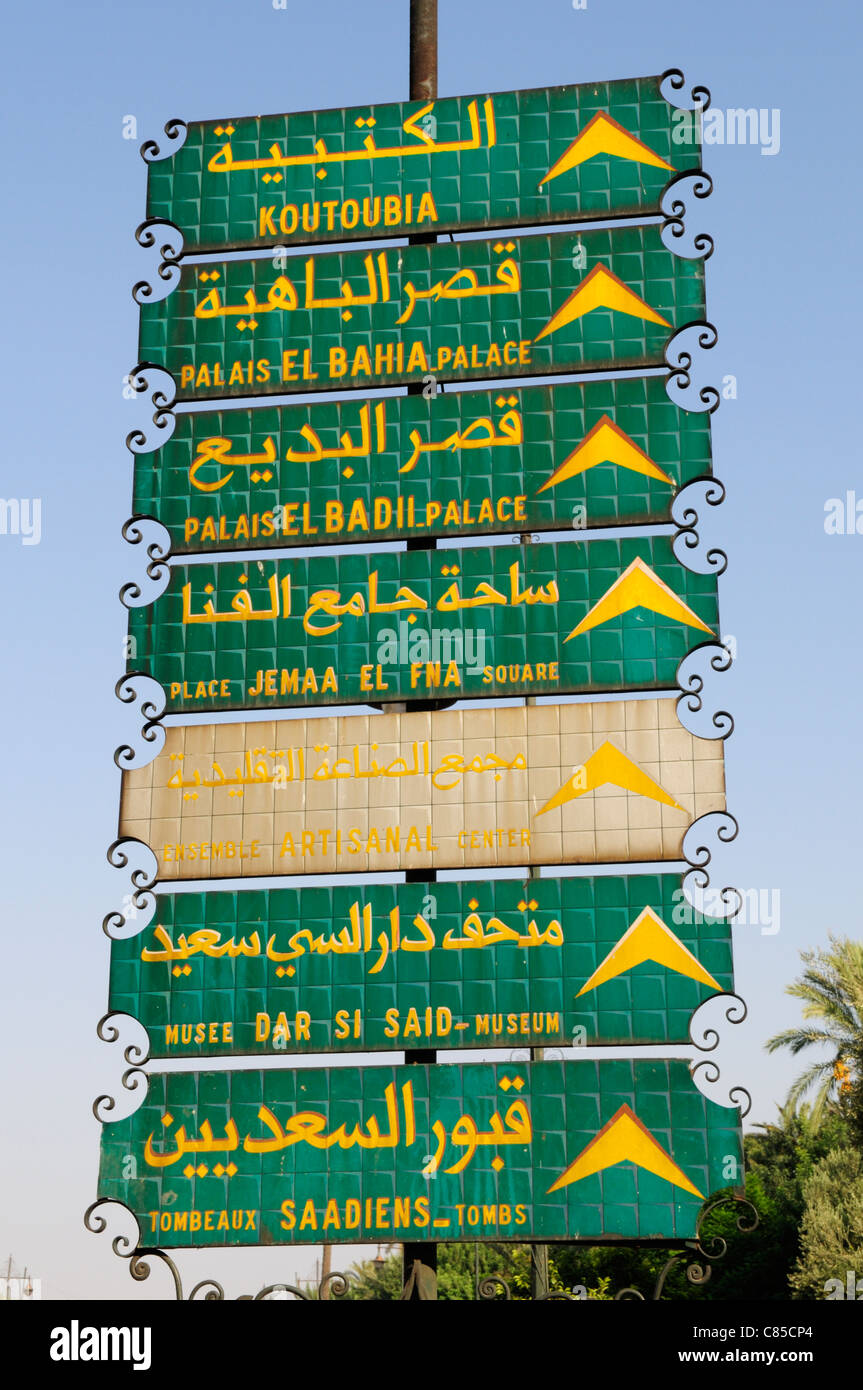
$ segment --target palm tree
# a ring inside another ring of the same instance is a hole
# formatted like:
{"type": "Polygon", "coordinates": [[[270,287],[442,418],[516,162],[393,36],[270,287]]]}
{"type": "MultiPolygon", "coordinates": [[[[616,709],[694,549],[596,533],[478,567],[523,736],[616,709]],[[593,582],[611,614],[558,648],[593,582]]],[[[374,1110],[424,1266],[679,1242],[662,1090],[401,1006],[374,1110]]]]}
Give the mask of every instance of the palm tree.
{"type": "Polygon", "coordinates": [[[806,968],[801,978],[787,988],[787,993],[804,1001],[803,1018],[819,1020],[818,1024],[788,1029],[770,1038],[766,1045],[770,1054],[786,1047],[795,1055],[814,1044],[829,1047],[829,1054],[803,1071],[790,1088],[787,1102],[794,1106],[814,1085],[817,1089],[812,1109],[812,1121],[817,1126],[821,1122],[826,1104],[832,1095],[850,1104],[852,1111],[859,1111],[860,1093],[863,1088],[863,943],[830,935],[830,950],[811,950],[800,952],[806,968]]]}

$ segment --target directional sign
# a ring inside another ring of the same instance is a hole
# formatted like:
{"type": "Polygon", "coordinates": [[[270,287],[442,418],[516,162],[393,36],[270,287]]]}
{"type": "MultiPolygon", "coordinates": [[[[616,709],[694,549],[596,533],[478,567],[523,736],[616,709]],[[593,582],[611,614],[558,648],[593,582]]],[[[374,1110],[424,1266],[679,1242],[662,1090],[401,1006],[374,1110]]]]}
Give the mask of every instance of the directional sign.
{"type": "Polygon", "coordinates": [[[722,741],[696,738],[679,725],[674,698],[552,705],[168,727],[162,751],[148,765],[123,772],[120,833],[152,845],[161,880],[538,864],[681,860],[684,834],[695,817],[725,808],[722,741]]]}
{"type": "Polygon", "coordinates": [[[662,192],[677,173],[698,168],[700,145],[691,132],[686,141],[674,141],[674,108],[662,97],[660,77],[336,110],[189,123],[185,142],[174,154],[149,164],[147,214],[173,222],[183,232],[185,253],[383,237],[474,227],[508,226],[659,213],[662,192]]]}
{"type": "Polygon", "coordinates": [[[162,1247],[342,1243],[418,1239],[473,1240],[691,1239],[703,1201],[728,1184],[729,1162],[743,1159],[738,1109],[719,1106],[698,1091],[683,1060],[542,1062],[152,1074],[145,1102],[131,1117],[103,1125],[98,1196],[124,1203],[137,1218],[140,1245],[162,1247]]]}
{"type": "Polygon", "coordinates": [[[572,693],[673,688],[680,661],[696,646],[714,641],[718,617],[715,574],[696,574],[678,563],[668,537],[509,547],[328,556],[261,562],[235,561],[172,567],[168,589],[152,604],[130,610],[128,669],[149,674],[165,686],[169,711],[271,709],[308,705],[413,699],[434,694],[469,696],[572,693]]]}
{"type": "Polygon", "coordinates": [[[172,550],[176,554],[350,543],[417,537],[478,536],[492,532],[567,529],[668,521],[677,489],[711,472],[709,413],[687,411],[669,400],[662,377],[638,377],[481,392],[458,392],[179,414],[172,438],[156,452],[135,458],[134,512],[161,522],[170,532],[172,550]]]}
{"type": "Polygon", "coordinates": [[[658,226],[646,226],[323,254],[203,263],[182,268],[176,288],[163,300],[141,306],[139,357],[174,374],[179,401],[351,389],[424,381],[463,380],[663,366],[667,342],[678,328],[704,318],[704,261],[684,259],[665,247],[658,226]]]}
{"type": "Polygon", "coordinates": [[[679,874],[453,882],[157,895],[153,920],[138,936],[112,941],[109,1009],[134,1016],[147,1029],[152,1057],[387,1051],[418,1046],[457,1048],[528,1045],[686,1043],[692,1014],[707,997],[732,987],[730,926],[695,912],[683,896],[679,874]]]}

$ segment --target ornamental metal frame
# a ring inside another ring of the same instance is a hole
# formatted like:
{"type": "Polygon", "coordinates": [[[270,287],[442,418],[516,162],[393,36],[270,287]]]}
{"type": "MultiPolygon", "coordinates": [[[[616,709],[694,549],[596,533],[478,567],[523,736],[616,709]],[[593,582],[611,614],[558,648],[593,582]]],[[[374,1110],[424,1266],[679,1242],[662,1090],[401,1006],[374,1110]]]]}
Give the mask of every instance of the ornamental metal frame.
{"type": "MultiPolygon", "coordinates": [[[[181,1273],[172,1257],[157,1247],[131,1247],[131,1241],[122,1233],[112,1239],[112,1249],[119,1258],[127,1260],[130,1277],[137,1282],[146,1281],[152,1272],[151,1261],[157,1261],[169,1271],[176,1301],[267,1301],[275,1292],[290,1295],[289,1301],[348,1301],[353,1275],[349,1272],[333,1272],[323,1277],[316,1286],[303,1288],[289,1283],[270,1283],[254,1294],[239,1294],[235,1300],[228,1300],[222,1284],[214,1278],[201,1279],[185,1295],[181,1273]]],[[[632,1286],[623,1287],[613,1295],[613,1301],[661,1301],[667,1280],[672,1271],[686,1260],[685,1275],[689,1283],[702,1287],[710,1281],[713,1265],[726,1256],[728,1244],[722,1235],[704,1236],[702,1226],[709,1216],[720,1207],[733,1203],[740,1210],[735,1224],[741,1233],[750,1234],[760,1224],[757,1210],[749,1200],[734,1193],[724,1193],[705,1204],[700,1214],[695,1238],[672,1252],[657,1276],[649,1295],[632,1286]]],[[[399,1297],[379,1301],[437,1301],[437,1278],[434,1270],[419,1260],[414,1260],[399,1297]]],[[[501,1273],[475,1278],[474,1301],[514,1301],[509,1280],[501,1273]]],[[[85,1229],[99,1235],[106,1229],[107,1219],[98,1208],[116,1204],[100,1198],[89,1207],[83,1217],[85,1229]]],[[[526,1301],[605,1302],[563,1290],[555,1290],[526,1301]]],[[[645,1242],[617,1242],[618,1247],[645,1248],[645,1242]]],[[[564,1248],[592,1248],[589,1242],[573,1242],[564,1248]]],[[[669,1242],[651,1244],[650,1249],[669,1247],[669,1242]]]]}
{"type": "MultiPolygon", "coordinates": [[[[673,1249],[648,1296],[636,1288],[622,1288],[614,1296],[615,1301],[661,1301],[670,1272],[686,1260],[686,1279],[699,1287],[710,1280],[713,1264],[725,1256],[728,1244],[722,1236],[704,1236],[703,1225],[712,1212],[730,1203],[738,1206],[737,1230],[749,1234],[758,1226],[758,1213],[750,1201],[738,1193],[724,1193],[707,1201],[699,1214],[696,1238],[673,1249]]],[[[171,1256],[157,1247],[134,1247],[129,1237],[121,1234],[112,1239],[113,1253],[127,1261],[132,1279],[139,1283],[150,1277],[152,1260],[169,1269],[176,1301],[226,1301],[223,1286],[215,1279],[199,1280],[186,1296],[180,1271],[171,1256]]],[[[737,820],[727,810],[700,817],[687,830],[682,885],[701,892],[709,885],[712,854],[704,822],[710,822],[720,843],[734,841],[739,830],[737,820]]],[[[698,319],[675,333],[665,347],[666,386],[685,393],[692,388],[693,353],[688,344],[694,329],[700,350],[713,349],[719,336],[713,323],[698,319]]],[[[686,234],[686,187],[698,201],[712,193],[713,181],[701,168],[676,175],[663,190],[661,231],[678,241],[686,234]]],[[[160,244],[157,277],[168,284],[177,278],[184,255],[182,234],[173,223],[156,217],[140,223],[134,236],[145,250],[160,244]]],[[[266,1301],[273,1293],[286,1293],[294,1301],[344,1301],[350,1290],[351,1275],[339,1272],[326,1275],[313,1291],[288,1284],[269,1284],[255,1294],[240,1294],[238,1301],[266,1301]]],[[[436,1278],[430,1267],[415,1259],[399,1299],[434,1300],[437,1296],[436,1278]]],[[[696,714],[703,710],[704,679],[699,672],[682,670],[687,658],[678,667],[679,707],[696,714]]],[[[699,547],[698,509],[685,500],[673,539],[689,551],[699,547]]],[[[123,1050],[129,1067],[120,1080],[124,1090],[135,1091],[148,1074],[141,1069],[150,1051],[131,1042],[123,1050]]],[[[476,1280],[476,1301],[512,1301],[512,1290],[504,1273],[476,1280]]],[[[166,712],[144,695],[139,709],[144,722],[139,735],[146,744],[157,741],[166,712]]],[[[158,878],[142,867],[131,868],[132,902],[137,910],[148,905],[158,878]]],[[[176,388],[173,395],[158,386],[151,394],[155,431],[166,430],[173,417],[176,388]]],[[[146,545],[148,578],[159,581],[171,556],[170,545],[157,538],[146,545]]],[[[107,850],[108,862],[118,868],[128,868],[130,847],[148,848],[139,841],[121,836],[107,850]]],[[[86,1230],[99,1235],[108,1223],[100,1208],[117,1204],[102,1197],[88,1207],[83,1217],[86,1230]]],[[[704,504],[714,508],[725,499],[724,485],[713,476],[691,482],[685,492],[705,482],[704,504]]],[[[131,704],[139,699],[133,682],[147,673],[131,671],[118,680],[114,691],[121,702],[131,704]]],[[[716,1027],[704,1027],[700,1042],[693,1029],[695,1014],[690,1022],[691,1043],[701,1052],[713,1052],[721,1039],[716,1027]]],[[[107,1013],[95,1025],[98,1038],[115,1043],[121,1035],[116,1020],[126,1015],[107,1013]]],[[[724,994],[725,1021],[739,1024],[747,1015],[746,1004],[738,995],[724,994]]],[[[131,545],[146,543],[141,524],[155,519],[134,515],[123,525],[122,534],[131,545]]],[[[716,738],[727,739],[735,724],[729,712],[720,709],[710,716],[716,738]]],[[[669,67],[660,77],[660,90],[667,82],[670,92],[680,93],[687,87],[682,70],[669,67]]],[[[149,390],[147,373],[154,364],[139,364],[127,380],[137,395],[149,390]]],[[[703,113],[712,103],[708,88],[694,85],[688,94],[694,110],[703,113]]],[[[127,921],[127,914],[114,910],[106,915],[101,926],[109,940],[127,921]]],[[[701,1072],[711,1085],[720,1079],[719,1067],[711,1058],[693,1064],[692,1077],[701,1072]]],[[[698,388],[698,402],[712,414],[721,400],[715,386],[698,388]]],[[[720,575],[727,566],[726,552],[712,547],[705,556],[708,569],[720,575]]],[[[693,249],[706,260],[713,254],[713,238],[703,231],[692,238],[693,249]]],[[[742,896],[736,888],[724,887],[719,896],[733,917],[742,904],[742,896]]],[[[724,646],[720,646],[709,661],[712,671],[727,671],[733,656],[724,646]]],[[[169,142],[184,139],[187,123],[175,118],[165,123],[164,132],[169,142]]],[[[127,448],[134,454],[147,447],[148,433],[136,428],[127,435],[127,448]]],[[[128,744],[116,748],[113,760],[121,770],[134,762],[137,752],[128,744]]],[[[93,1115],[100,1121],[115,1107],[115,1098],[105,1095],[94,1100],[93,1115]]],[[[153,285],[142,279],[133,287],[133,299],[140,305],[153,297],[153,285]]],[[[592,1301],[563,1290],[542,1294],[536,1301],[592,1301]]],[[[164,156],[157,141],[147,140],[140,150],[146,163],[164,156]]],[[[121,588],[120,601],[142,597],[140,587],[134,580],[121,588]]],[[[674,1247],[674,1242],[621,1241],[615,1243],[640,1248],[674,1247]]],[[[748,1113],[752,1100],[740,1085],[728,1093],[746,1103],[741,1119],[748,1113]]]]}

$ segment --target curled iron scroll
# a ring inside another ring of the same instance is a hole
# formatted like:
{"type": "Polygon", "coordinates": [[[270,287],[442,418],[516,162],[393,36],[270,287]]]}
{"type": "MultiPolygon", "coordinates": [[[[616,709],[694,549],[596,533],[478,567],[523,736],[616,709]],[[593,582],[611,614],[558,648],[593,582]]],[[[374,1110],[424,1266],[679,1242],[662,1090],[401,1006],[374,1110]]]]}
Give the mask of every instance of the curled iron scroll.
{"type": "MultiPolygon", "coordinates": [[[[167,283],[172,287],[178,283],[180,271],[179,261],[169,258],[160,261],[157,270],[159,278],[167,283]]],[[[131,294],[134,301],[139,306],[153,297],[154,287],[148,280],[140,280],[134,284],[131,294]]]]}
{"type": "MultiPolygon", "coordinates": [[[[109,940],[127,939],[114,934],[111,928],[119,929],[126,925],[130,915],[119,911],[112,911],[105,915],[102,922],[102,930],[109,940]]],[[[139,890],[131,895],[131,905],[146,911],[156,902],[153,895],[139,890]]]]}
{"type": "MultiPolygon", "coordinates": [[[[120,1030],[114,1020],[127,1019],[143,1028],[138,1019],[131,1015],[122,1011],[112,1011],[102,1016],[96,1027],[97,1036],[103,1041],[110,1043],[118,1042],[120,1035],[120,1030]]],[[[131,1068],[135,1068],[144,1064],[149,1060],[149,1038],[144,1046],[134,1042],[128,1043],[124,1050],[124,1058],[131,1068]]]]}
{"type": "MultiPolygon", "coordinates": [[[[684,393],[692,384],[691,370],[693,363],[692,352],[684,345],[693,330],[697,330],[697,346],[705,351],[714,349],[718,341],[718,332],[715,325],[706,320],[693,320],[678,330],[666,344],[664,359],[670,374],[666,380],[666,390],[673,385],[684,393]]],[[[698,392],[698,399],[710,414],[720,405],[720,395],[714,386],[704,386],[698,392]]],[[[685,408],[692,409],[688,402],[684,402],[685,408]]]]}
{"type": "Polygon", "coordinates": [[[173,223],[163,218],[152,218],[140,223],[135,232],[135,239],[140,246],[145,249],[151,249],[156,243],[156,227],[163,228],[170,239],[164,242],[159,249],[160,256],[167,261],[179,261],[182,255],[183,237],[180,229],[173,223]],[[172,244],[175,237],[178,241],[178,246],[172,244]]]}
{"type": "MultiPolygon", "coordinates": [[[[203,1290],[207,1290],[203,1294],[203,1301],[225,1301],[225,1293],[223,1287],[216,1280],[208,1278],[197,1283],[190,1292],[188,1301],[195,1301],[197,1295],[203,1290]]],[[[182,1300],[182,1291],[177,1297],[182,1300]]]]}
{"type": "MultiPolygon", "coordinates": [[[[685,1249],[674,1253],[665,1264],[657,1277],[650,1301],[660,1301],[668,1277],[672,1270],[684,1260],[689,1261],[685,1270],[687,1282],[696,1286],[706,1284],[711,1277],[713,1264],[725,1256],[728,1248],[727,1243],[720,1235],[705,1236],[702,1230],[704,1221],[718,1208],[733,1202],[742,1209],[736,1223],[740,1233],[749,1234],[757,1227],[759,1220],[757,1210],[749,1200],[737,1193],[726,1193],[701,1207],[697,1223],[695,1239],[687,1244],[685,1249]]],[[[633,1300],[646,1301],[643,1293],[637,1289],[630,1287],[620,1290],[615,1296],[615,1300],[633,1300]]]]}
{"type": "MultiPolygon", "coordinates": [[[[154,743],[164,736],[165,698],[159,706],[148,699],[143,699],[141,705],[141,714],[144,721],[139,734],[145,743],[154,743]]],[[[142,695],[131,682],[139,680],[152,684],[152,677],[145,671],[132,671],[119,678],[115,686],[115,695],[124,703],[135,703],[142,695]]],[[[113,757],[116,766],[122,770],[136,766],[140,751],[129,744],[122,744],[115,749],[113,757]]]]}
{"type": "MultiPolygon", "coordinates": [[[[690,1070],[691,1077],[703,1094],[708,1095],[699,1082],[703,1079],[709,1087],[715,1085],[720,1079],[721,1075],[720,1068],[713,1059],[705,1059],[693,1064],[690,1070]]],[[[728,1098],[727,1105],[740,1107],[742,1121],[749,1112],[752,1104],[751,1095],[745,1087],[738,1085],[730,1088],[727,1093],[728,1098]]],[[[720,1104],[724,1102],[714,1102],[720,1104]]]]}
{"type": "Polygon", "coordinates": [[[136,581],[127,582],[120,589],[118,594],[119,600],[127,609],[146,606],[154,602],[164,591],[171,577],[171,567],[162,551],[160,542],[153,542],[148,548],[148,553],[151,557],[145,572],[151,581],[150,589],[161,585],[157,592],[151,592],[146,598],[140,584],[136,581]]]}
{"type": "MultiPolygon", "coordinates": [[[[132,1066],[125,1071],[121,1078],[121,1084],[125,1090],[135,1093],[140,1089],[142,1079],[145,1084],[145,1093],[149,1083],[149,1077],[147,1073],[136,1066],[132,1066]]],[[[101,1123],[107,1123],[105,1116],[116,1108],[116,1102],[113,1096],[102,1094],[93,1101],[92,1110],[95,1118],[101,1123]]]]}
{"type": "MultiPolygon", "coordinates": [[[[144,221],[136,230],[135,237],[139,245],[148,250],[156,245],[156,227],[164,229],[161,235],[167,238],[159,248],[160,261],[157,268],[159,278],[169,283],[176,283],[183,254],[184,238],[179,228],[172,222],[159,218],[144,221]]],[[[132,289],[133,298],[138,304],[152,297],[152,288],[147,281],[140,281],[132,289]]]]}
{"type": "Polygon", "coordinates": [[[739,825],[735,817],[728,811],[716,811],[706,813],[695,820],[688,829],[684,838],[683,856],[692,868],[684,875],[682,886],[685,892],[690,880],[693,888],[705,888],[709,886],[710,878],[706,870],[712,859],[712,851],[709,846],[704,844],[688,846],[687,841],[701,836],[706,833],[708,821],[715,826],[716,839],[722,843],[731,843],[739,832],[739,825]]]}
{"type": "MultiPolygon", "coordinates": [[[[176,1301],[227,1301],[223,1285],[211,1277],[196,1282],[186,1300],[180,1270],[167,1252],[156,1247],[139,1246],[140,1230],[132,1212],[123,1203],[107,1198],[99,1198],[87,1208],[83,1218],[85,1229],[94,1234],[102,1234],[107,1226],[106,1218],[99,1209],[105,1207],[117,1207],[134,1220],[138,1236],[135,1240],[124,1234],[116,1235],[112,1241],[113,1253],[129,1262],[129,1273],[135,1282],[145,1282],[152,1273],[151,1261],[157,1261],[170,1271],[176,1301]]],[[[350,1292],[351,1273],[332,1272],[320,1281],[314,1294],[287,1283],[271,1283],[255,1294],[240,1294],[236,1301],[264,1301],[273,1293],[285,1291],[301,1301],[334,1301],[343,1299],[350,1292]]]]}
{"type": "MultiPolygon", "coordinates": [[[[698,199],[704,199],[713,192],[713,182],[709,175],[702,170],[688,170],[677,175],[666,187],[661,202],[664,219],[660,226],[661,235],[666,233],[674,240],[681,240],[686,234],[686,224],[687,206],[681,194],[685,191],[684,184],[692,183],[692,195],[698,199]]],[[[712,236],[705,232],[699,232],[692,237],[690,244],[691,252],[681,251],[685,255],[695,255],[706,261],[712,256],[715,246],[712,236]]]]}
{"type": "MultiPolygon", "coordinates": [[[[681,69],[671,68],[664,71],[661,75],[659,81],[660,90],[665,99],[670,101],[671,99],[662,89],[667,83],[670,90],[675,93],[681,92],[686,86],[686,79],[681,69]]],[[[689,98],[693,105],[692,109],[706,111],[711,103],[711,94],[708,88],[701,86],[695,86],[690,90],[689,98]]]]}
{"type": "MultiPolygon", "coordinates": [[[[146,572],[151,579],[160,581],[163,577],[162,565],[169,561],[172,555],[170,534],[165,526],[158,519],[147,514],[135,514],[124,523],[121,529],[122,536],[131,545],[141,544],[144,540],[144,535],[140,523],[147,522],[158,528],[165,538],[152,539],[147,547],[148,564],[146,572]]],[[[166,573],[170,574],[169,566],[166,573]]]]}
{"type": "Polygon", "coordinates": [[[143,394],[150,388],[151,379],[148,373],[156,372],[170,383],[171,392],[155,386],[149,399],[154,408],[153,423],[163,437],[151,443],[143,429],[131,430],[126,436],[126,447],[133,453],[148,452],[158,447],[168,439],[173,432],[175,421],[173,410],[176,400],[176,382],[160,363],[138,362],[129,374],[128,383],[136,394],[143,394]]]}
{"type": "Polygon", "coordinates": [[[504,1295],[502,1301],[512,1301],[512,1296],[509,1285],[505,1278],[500,1275],[487,1275],[480,1279],[477,1288],[477,1296],[479,1301],[497,1301],[499,1293],[504,1295]]]}
{"type": "Polygon", "coordinates": [[[112,911],[105,915],[102,922],[102,930],[109,940],[127,939],[116,934],[126,926],[131,916],[136,916],[139,909],[144,913],[155,907],[155,896],[147,890],[153,886],[156,880],[152,880],[146,887],[137,888],[129,897],[129,907],[133,908],[134,912],[112,911]]]}
{"type": "MultiPolygon", "coordinates": [[[[156,870],[158,867],[155,854],[145,843],[134,837],[120,837],[110,845],[105,855],[112,867],[127,868],[129,861],[125,846],[134,846],[144,851],[149,855],[156,870]]],[[[156,871],[147,872],[142,868],[137,868],[131,872],[131,881],[134,887],[143,894],[153,887],[156,881],[156,871]]],[[[149,900],[144,896],[142,903],[149,907],[149,900]]],[[[104,921],[109,922],[110,914],[104,921]]]]}
{"type": "MultiPolygon", "coordinates": [[[[701,543],[698,530],[699,514],[697,506],[700,497],[708,507],[719,507],[726,499],[726,489],[721,480],[711,475],[703,475],[693,480],[674,499],[672,505],[672,518],[678,527],[672,538],[672,545],[676,558],[686,565],[682,550],[698,551],[701,543]]],[[[724,550],[714,547],[708,549],[702,560],[707,569],[698,572],[711,572],[721,576],[727,568],[728,558],[724,550]]],[[[694,569],[693,565],[686,564],[687,568],[694,569]]]]}
{"type": "MultiPolygon", "coordinates": [[[[115,695],[123,703],[131,704],[141,699],[140,713],[145,721],[141,731],[141,736],[148,744],[156,741],[160,733],[164,733],[162,722],[165,715],[166,700],[163,689],[147,671],[132,671],[119,678],[115,686],[115,695]],[[155,704],[150,699],[142,698],[143,693],[134,687],[134,681],[145,681],[148,686],[155,685],[162,697],[160,704],[155,704]]],[[[114,762],[120,769],[132,765],[137,755],[136,750],[127,744],[116,748],[114,755],[114,762]]]]}
{"type": "MultiPolygon", "coordinates": [[[[156,240],[155,227],[164,228],[162,235],[168,237],[159,248],[160,260],[157,267],[157,273],[160,279],[173,287],[179,280],[180,262],[183,252],[183,238],[179,228],[169,221],[157,218],[147,220],[136,229],[135,239],[142,248],[149,250],[155,246],[156,240]]],[[[132,289],[132,297],[136,304],[142,304],[153,297],[154,288],[147,279],[136,282],[132,289]]]]}
{"type": "MultiPolygon", "coordinates": [[[[132,1259],[139,1257],[136,1254],[140,1232],[136,1218],[129,1208],[113,1198],[99,1198],[88,1207],[83,1217],[85,1229],[94,1234],[101,1234],[106,1230],[107,1220],[98,1209],[102,1207],[120,1208],[133,1222],[138,1233],[134,1239],[122,1233],[112,1238],[112,1249],[119,1258],[132,1259]]],[[[149,1275],[149,1269],[144,1274],[132,1274],[135,1279],[144,1279],[149,1275]]]]}
{"type": "Polygon", "coordinates": [[[739,1024],[745,1021],[748,1011],[745,1001],[739,996],[729,991],[723,991],[710,997],[691,1017],[689,1027],[689,1038],[699,1050],[705,1052],[714,1051],[720,1042],[720,1034],[714,1026],[698,1024],[697,1028],[700,1033],[701,1041],[696,1034],[696,1019],[704,1007],[711,1005],[717,1000],[721,999],[727,1002],[723,1005],[725,1021],[732,1024],[739,1024]]]}
{"type": "Polygon", "coordinates": [[[139,151],[142,158],[147,164],[172,156],[184,143],[188,129],[187,123],[180,118],[170,118],[164,126],[164,133],[168,140],[175,143],[171,149],[162,150],[155,140],[148,140],[143,142],[139,151]]]}
{"type": "MultiPolygon", "coordinates": [[[[710,662],[711,668],[716,671],[727,670],[730,663],[730,655],[725,647],[714,643],[705,643],[695,648],[683,659],[678,667],[676,678],[681,693],[677,699],[676,710],[681,723],[686,729],[690,727],[682,716],[682,711],[697,715],[703,708],[702,692],[704,688],[704,677],[694,668],[690,669],[692,657],[697,653],[713,652],[710,662]]],[[[734,730],[734,718],[726,709],[714,710],[710,720],[713,732],[696,736],[726,740],[734,730]]]]}

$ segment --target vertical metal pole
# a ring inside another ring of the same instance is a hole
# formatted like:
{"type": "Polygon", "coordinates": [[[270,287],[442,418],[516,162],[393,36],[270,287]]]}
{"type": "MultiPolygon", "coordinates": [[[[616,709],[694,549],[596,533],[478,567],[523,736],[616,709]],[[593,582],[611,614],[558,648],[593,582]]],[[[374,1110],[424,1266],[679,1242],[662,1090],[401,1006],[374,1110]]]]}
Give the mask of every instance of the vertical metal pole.
{"type": "MultiPolygon", "coordinates": [[[[437,0],[410,0],[410,17],[409,100],[428,102],[437,97],[437,0]]],[[[404,1242],[403,1247],[403,1287],[408,1282],[416,1260],[437,1275],[437,1243],[421,1242],[404,1242]]],[[[436,1060],[436,1049],[405,1050],[405,1063],[409,1065],[433,1064],[436,1060]]],[[[406,872],[406,882],[435,882],[436,871],[410,871],[406,872]]],[[[435,548],[435,541],[408,539],[408,550],[435,548]]],[[[409,244],[422,244],[435,241],[436,236],[427,234],[409,237],[409,244]]],[[[421,394],[422,385],[408,385],[408,394],[421,394]]],[[[419,1299],[419,1282],[415,1280],[411,1300],[419,1299]]],[[[435,708],[435,702],[413,708],[435,708]]],[[[401,704],[389,706],[394,710],[408,708],[401,704]]]]}
{"type": "Polygon", "coordinates": [[[437,25],[437,0],[410,0],[410,57],[409,78],[410,84],[409,97],[411,101],[433,101],[437,96],[437,52],[438,48],[437,25]]]}
{"type": "Polygon", "coordinates": [[[321,1295],[321,1300],[328,1300],[330,1296],[329,1286],[324,1284],[331,1272],[332,1250],[332,1246],[328,1244],[324,1244],[322,1252],[321,1275],[320,1281],[321,1295]]]}
{"type": "MultiPolygon", "coordinates": [[[[543,1244],[532,1244],[531,1249],[530,1279],[532,1300],[545,1297],[549,1291],[548,1246],[543,1244]]],[[[534,1047],[530,1049],[531,1061],[542,1061],[544,1057],[544,1048],[534,1047]]],[[[526,546],[532,544],[532,535],[528,533],[521,536],[521,545],[526,546]]],[[[529,878],[539,878],[539,872],[532,865],[529,870],[529,878]]],[[[535,706],[536,702],[533,697],[526,697],[525,704],[527,708],[535,706]]]]}

